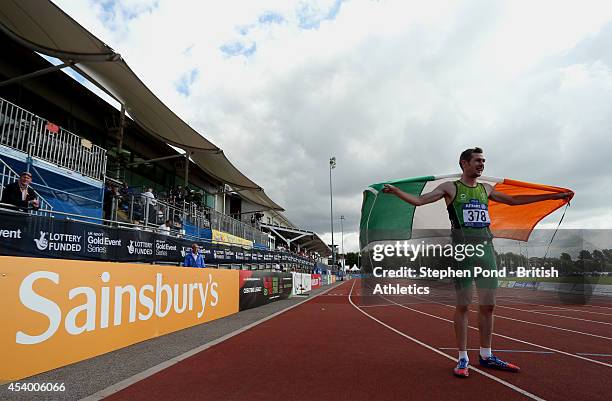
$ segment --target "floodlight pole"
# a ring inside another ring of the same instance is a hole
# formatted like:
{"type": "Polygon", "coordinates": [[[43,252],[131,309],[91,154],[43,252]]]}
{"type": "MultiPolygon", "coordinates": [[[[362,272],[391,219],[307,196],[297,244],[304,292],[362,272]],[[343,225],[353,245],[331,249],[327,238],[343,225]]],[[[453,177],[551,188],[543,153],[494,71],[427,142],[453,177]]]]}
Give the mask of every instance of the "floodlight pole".
{"type": "Polygon", "coordinates": [[[331,157],[329,161],[329,165],[330,169],[329,168],[330,196],[330,211],[331,233],[331,240],[332,244],[331,248],[332,254],[332,271],[336,264],[336,259],[334,241],[334,237],[333,214],[333,201],[332,178],[332,171],[336,166],[336,157],[331,157]]]}
{"type": "Polygon", "coordinates": [[[344,248],[343,241],[344,237],[343,230],[343,222],[345,219],[346,218],[342,215],[340,216],[341,228],[341,253],[343,257],[342,261],[342,265],[343,269],[345,268],[346,256],[344,252],[344,248]]]}

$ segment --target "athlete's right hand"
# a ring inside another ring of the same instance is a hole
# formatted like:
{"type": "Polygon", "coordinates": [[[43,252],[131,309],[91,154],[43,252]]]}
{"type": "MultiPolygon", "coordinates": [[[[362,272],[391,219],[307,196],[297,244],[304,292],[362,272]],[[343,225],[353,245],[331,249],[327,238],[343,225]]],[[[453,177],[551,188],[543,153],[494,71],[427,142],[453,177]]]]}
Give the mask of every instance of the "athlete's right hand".
{"type": "Polygon", "coordinates": [[[383,189],[383,193],[388,193],[395,194],[398,190],[398,188],[392,185],[388,184],[384,184],[383,189]]]}

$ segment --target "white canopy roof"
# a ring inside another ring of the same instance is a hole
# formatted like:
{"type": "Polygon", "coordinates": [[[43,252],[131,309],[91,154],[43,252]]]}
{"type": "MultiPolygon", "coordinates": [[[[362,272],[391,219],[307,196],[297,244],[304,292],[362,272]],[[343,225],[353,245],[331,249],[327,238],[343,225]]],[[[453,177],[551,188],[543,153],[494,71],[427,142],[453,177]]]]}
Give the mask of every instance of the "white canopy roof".
{"type": "Polygon", "coordinates": [[[283,210],[281,206],[272,201],[259,186],[243,174],[227,159],[222,150],[197,132],[180,118],[153,94],[130,68],[120,55],[84,28],[50,1],[30,0],[3,0],[0,12],[0,29],[22,45],[34,51],[57,58],[65,62],[74,62],[79,69],[102,86],[119,101],[134,120],[147,131],[170,144],[191,152],[191,158],[205,171],[213,177],[237,189],[244,189],[240,195],[255,203],[271,209],[283,210]]]}

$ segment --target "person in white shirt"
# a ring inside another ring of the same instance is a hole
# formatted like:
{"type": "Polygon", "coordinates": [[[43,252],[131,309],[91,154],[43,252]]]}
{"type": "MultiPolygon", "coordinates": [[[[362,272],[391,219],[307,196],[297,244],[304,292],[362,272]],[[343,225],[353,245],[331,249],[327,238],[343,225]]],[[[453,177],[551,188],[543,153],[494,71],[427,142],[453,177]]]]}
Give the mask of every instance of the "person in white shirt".
{"type": "Polygon", "coordinates": [[[172,225],[170,220],[166,220],[163,224],[158,227],[158,232],[163,235],[169,235],[170,233],[171,227],[172,225]]]}
{"type": "Polygon", "coordinates": [[[146,219],[149,224],[157,224],[157,214],[155,206],[157,202],[156,201],[152,188],[147,188],[147,190],[141,194],[141,198],[143,205],[143,212],[148,211],[148,218],[146,219]]]}
{"type": "Polygon", "coordinates": [[[143,193],[141,195],[142,198],[144,203],[152,206],[156,205],[155,195],[153,193],[153,189],[151,188],[147,188],[147,190],[143,193]]]}

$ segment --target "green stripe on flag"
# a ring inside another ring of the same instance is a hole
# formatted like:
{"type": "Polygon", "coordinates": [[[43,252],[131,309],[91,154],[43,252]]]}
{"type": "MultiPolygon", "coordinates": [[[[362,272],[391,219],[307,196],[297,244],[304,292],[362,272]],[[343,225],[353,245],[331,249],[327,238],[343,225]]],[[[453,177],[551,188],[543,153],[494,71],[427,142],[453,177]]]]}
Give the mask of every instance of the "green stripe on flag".
{"type": "MultiPolygon", "coordinates": [[[[407,203],[395,196],[381,192],[384,182],[369,186],[379,191],[377,195],[369,191],[364,191],[360,229],[360,245],[362,249],[372,241],[394,240],[405,240],[411,238],[413,217],[416,207],[407,203]]],[[[425,176],[386,182],[412,195],[420,196],[427,182],[434,180],[434,176],[425,176]]]]}

